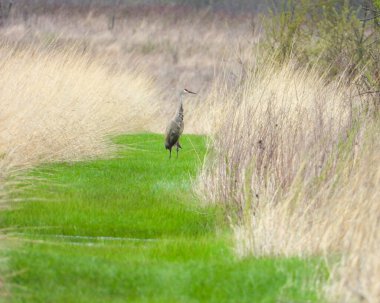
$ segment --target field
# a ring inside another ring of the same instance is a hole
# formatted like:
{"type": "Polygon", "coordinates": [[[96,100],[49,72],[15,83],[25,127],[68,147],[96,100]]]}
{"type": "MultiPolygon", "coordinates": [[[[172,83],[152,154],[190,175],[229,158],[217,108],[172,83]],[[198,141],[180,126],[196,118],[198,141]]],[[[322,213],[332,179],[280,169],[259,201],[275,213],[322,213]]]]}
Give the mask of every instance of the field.
{"type": "Polygon", "coordinates": [[[271,11],[264,0],[251,5],[242,1],[188,1],[169,4],[164,1],[153,1],[149,4],[132,1],[50,1],[40,0],[11,2],[0,0],[0,190],[2,241],[0,275],[1,300],[15,302],[306,302],[378,303],[380,299],[379,224],[380,203],[379,112],[380,4],[376,1],[359,2],[329,1],[314,6],[314,1],[286,1],[271,11]],[[179,93],[184,87],[198,93],[183,98],[185,127],[178,159],[174,150],[172,159],[164,146],[165,127],[178,109],[179,93]]]}
{"type": "Polygon", "coordinates": [[[253,258],[239,260],[234,255],[231,243],[231,234],[218,206],[202,206],[191,194],[190,178],[194,176],[205,154],[205,137],[185,136],[182,143],[187,149],[176,159],[168,160],[167,155],[162,152],[162,135],[130,135],[116,138],[117,143],[125,147],[116,158],[71,164],[66,163],[43,166],[33,171],[33,175],[44,179],[44,183],[22,194],[24,199],[38,197],[37,201],[23,203],[16,209],[6,212],[3,216],[3,227],[14,226],[9,240],[23,243],[22,247],[8,252],[9,265],[16,274],[11,279],[14,302],[133,302],[253,302],[274,302],[280,300],[318,302],[315,286],[311,282],[319,275],[321,279],[326,277],[323,267],[317,269],[318,260],[253,258]]]}

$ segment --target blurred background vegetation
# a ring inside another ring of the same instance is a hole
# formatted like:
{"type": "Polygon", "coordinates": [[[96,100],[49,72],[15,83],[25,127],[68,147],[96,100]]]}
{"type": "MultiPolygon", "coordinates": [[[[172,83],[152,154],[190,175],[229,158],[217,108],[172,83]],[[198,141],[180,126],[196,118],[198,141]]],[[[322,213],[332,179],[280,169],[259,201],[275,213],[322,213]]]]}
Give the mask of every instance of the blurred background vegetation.
{"type": "Polygon", "coordinates": [[[295,58],[301,64],[316,64],[325,69],[331,77],[340,76],[344,73],[348,78],[356,83],[363,93],[378,93],[380,80],[379,76],[380,40],[379,32],[380,1],[356,1],[338,0],[311,1],[307,0],[295,1],[285,1],[274,9],[269,9],[270,18],[265,20],[266,36],[266,47],[275,53],[278,60],[282,62],[290,57],[295,58]]]}
{"type": "MultiPolygon", "coordinates": [[[[206,23],[219,26],[226,23],[231,31],[235,28],[235,36],[240,36],[239,49],[248,49],[241,44],[258,45],[267,54],[280,64],[290,59],[300,66],[317,67],[331,79],[344,76],[345,80],[357,86],[359,94],[371,95],[374,104],[379,104],[380,78],[380,0],[275,0],[269,1],[259,0],[253,1],[243,0],[109,0],[0,0],[0,24],[3,28],[8,25],[24,23],[28,29],[41,17],[52,16],[70,17],[74,15],[85,21],[89,16],[105,20],[109,31],[125,26],[131,20],[145,19],[152,24],[151,17],[165,16],[165,20],[192,20],[199,23],[201,30],[206,30],[206,23]],[[250,37],[245,35],[251,31],[250,37]],[[244,26],[244,31],[238,31],[244,26]]],[[[158,48],[153,38],[138,47],[134,45],[123,48],[135,51],[139,48],[144,55],[155,53],[164,43],[169,49],[175,64],[180,58],[178,42],[169,43],[163,38],[158,48]]],[[[208,87],[212,76],[212,67],[202,81],[208,87]]],[[[190,46],[195,41],[191,39],[186,55],[198,48],[190,46]]],[[[243,59],[239,58],[243,75],[245,71],[243,59]]],[[[56,30],[51,30],[45,34],[55,36],[56,30]]],[[[209,65],[210,61],[205,60],[202,64],[209,65]]],[[[223,52],[224,47],[220,47],[218,51],[223,52]]],[[[212,40],[204,36],[207,42],[212,40]]]]}
{"type": "Polygon", "coordinates": [[[316,63],[327,70],[330,76],[340,75],[343,71],[360,85],[364,93],[373,93],[379,90],[380,77],[379,73],[380,19],[380,0],[274,0],[270,1],[260,0],[253,1],[249,0],[113,0],[23,0],[16,1],[1,0],[1,18],[0,22],[3,26],[11,18],[22,18],[25,22],[33,16],[65,10],[69,10],[84,13],[92,11],[109,16],[109,27],[114,28],[116,20],[126,18],[131,14],[136,13],[136,8],[145,12],[164,12],[181,16],[194,10],[201,10],[209,14],[251,16],[254,25],[260,24],[265,33],[263,46],[269,51],[274,53],[276,58],[281,62],[291,57],[303,65],[316,63]],[[360,74],[360,79],[354,77],[360,74]]]}

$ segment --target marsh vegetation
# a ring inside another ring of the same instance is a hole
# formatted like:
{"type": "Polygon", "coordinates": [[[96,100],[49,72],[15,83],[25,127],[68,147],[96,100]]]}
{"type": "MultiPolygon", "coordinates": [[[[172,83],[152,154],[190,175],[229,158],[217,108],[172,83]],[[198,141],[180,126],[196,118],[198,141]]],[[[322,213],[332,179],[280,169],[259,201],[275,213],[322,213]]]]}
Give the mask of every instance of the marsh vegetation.
{"type": "Polygon", "coordinates": [[[96,302],[129,300],[139,302],[281,302],[378,302],[380,298],[379,217],[380,212],[379,95],[380,3],[376,1],[283,1],[274,6],[265,5],[265,1],[252,6],[226,1],[187,1],[169,4],[164,1],[148,4],[125,1],[15,1],[8,11],[6,1],[1,1],[0,54],[1,73],[0,82],[0,195],[3,208],[1,223],[4,233],[3,246],[2,293],[16,302],[96,302]],[[199,93],[185,104],[185,126],[181,158],[168,161],[163,144],[163,131],[177,106],[178,92],[185,87],[199,93]]]}

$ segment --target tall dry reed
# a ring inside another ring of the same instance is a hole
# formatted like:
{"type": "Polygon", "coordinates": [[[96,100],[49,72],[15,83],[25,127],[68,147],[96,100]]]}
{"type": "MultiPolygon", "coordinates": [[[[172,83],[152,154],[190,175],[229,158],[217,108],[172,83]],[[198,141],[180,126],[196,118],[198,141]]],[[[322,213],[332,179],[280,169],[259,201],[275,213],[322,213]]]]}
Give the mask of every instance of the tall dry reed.
{"type": "Polygon", "coordinates": [[[0,52],[2,73],[0,80],[1,113],[0,148],[2,165],[21,166],[41,161],[75,159],[85,156],[97,154],[105,150],[104,140],[106,135],[115,132],[142,130],[149,130],[154,126],[159,104],[159,95],[148,78],[135,72],[110,70],[98,59],[79,55],[74,51],[41,51],[30,48],[19,50],[2,46],[0,52]]]}
{"type": "Polygon", "coordinates": [[[326,227],[332,229],[335,234],[342,253],[342,258],[332,273],[332,281],[327,290],[330,297],[336,302],[380,302],[380,260],[379,256],[380,246],[380,143],[380,121],[377,120],[368,127],[361,151],[351,172],[344,174],[337,186],[338,188],[330,197],[326,197],[326,203],[332,204],[330,216],[335,219],[326,227]]]}
{"type": "Polygon", "coordinates": [[[101,58],[93,57],[76,52],[74,48],[70,50],[42,49],[32,47],[24,48],[2,45],[0,49],[1,72],[0,81],[0,193],[1,203],[5,206],[18,179],[14,176],[32,166],[43,162],[75,160],[102,155],[110,151],[109,136],[115,133],[137,131],[157,131],[159,113],[163,107],[160,103],[160,95],[155,88],[151,79],[137,71],[135,66],[131,65],[131,70],[110,70],[101,58]],[[12,181],[8,178],[12,175],[12,181]]]}
{"type": "Polygon", "coordinates": [[[258,206],[263,199],[273,200],[273,195],[278,196],[293,184],[297,176],[307,181],[312,179],[323,171],[326,164],[331,162],[330,155],[333,151],[333,147],[346,138],[354,122],[352,105],[347,97],[347,88],[336,82],[327,84],[315,71],[295,70],[291,63],[280,68],[273,64],[268,63],[262,68],[255,68],[248,74],[246,79],[234,87],[222,86],[209,97],[208,103],[212,103],[219,116],[215,115],[211,118],[215,131],[212,141],[212,156],[202,175],[208,199],[212,201],[223,202],[229,205],[234,204],[241,215],[246,208],[258,206]],[[299,175],[302,167],[302,176],[299,175]]]}
{"type": "Polygon", "coordinates": [[[260,68],[253,67],[245,80],[231,90],[215,90],[209,100],[219,112],[212,119],[216,129],[211,141],[209,157],[199,177],[197,189],[206,200],[223,204],[233,223],[236,242],[236,250],[239,255],[295,255],[300,256],[321,255],[330,256],[336,253],[342,257],[342,266],[335,269],[335,290],[341,287],[335,294],[343,302],[357,292],[369,302],[377,302],[379,298],[379,263],[375,253],[378,248],[379,212],[379,193],[378,162],[375,156],[377,148],[372,142],[379,139],[379,133],[373,134],[371,109],[356,97],[354,88],[345,85],[343,80],[328,82],[315,70],[297,69],[290,63],[279,67],[269,61],[260,68]],[[351,294],[342,298],[341,293],[351,294]],[[374,165],[365,169],[369,162],[374,165]]]}

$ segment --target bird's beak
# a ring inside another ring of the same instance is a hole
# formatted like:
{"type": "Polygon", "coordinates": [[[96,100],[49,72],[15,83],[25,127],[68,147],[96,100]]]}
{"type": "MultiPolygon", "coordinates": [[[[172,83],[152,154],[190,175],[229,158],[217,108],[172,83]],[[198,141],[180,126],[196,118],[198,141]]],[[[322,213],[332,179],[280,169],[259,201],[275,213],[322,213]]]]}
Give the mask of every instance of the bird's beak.
{"type": "Polygon", "coordinates": [[[185,92],[193,94],[197,94],[196,93],[191,91],[187,89],[184,89],[185,92]]]}

